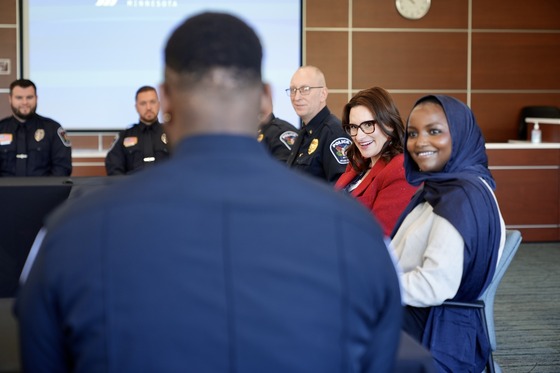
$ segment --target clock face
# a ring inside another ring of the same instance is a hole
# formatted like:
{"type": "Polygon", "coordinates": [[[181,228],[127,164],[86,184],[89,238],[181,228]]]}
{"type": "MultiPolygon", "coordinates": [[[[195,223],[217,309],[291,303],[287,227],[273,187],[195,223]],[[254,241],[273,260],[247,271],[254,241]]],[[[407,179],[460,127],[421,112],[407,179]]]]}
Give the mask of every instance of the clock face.
{"type": "Polygon", "coordinates": [[[431,1],[429,0],[395,0],[395,4],[398,11],[402,16],[408,19],[416,20],[421,18],[425,16],[428,12],[430,7],[431,1]]]}

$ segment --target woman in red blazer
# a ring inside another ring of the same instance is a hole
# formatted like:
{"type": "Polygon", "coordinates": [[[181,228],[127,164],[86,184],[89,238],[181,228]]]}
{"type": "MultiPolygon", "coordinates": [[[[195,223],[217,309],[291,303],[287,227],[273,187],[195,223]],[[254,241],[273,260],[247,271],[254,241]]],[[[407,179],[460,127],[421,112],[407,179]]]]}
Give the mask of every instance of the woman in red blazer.
{"type": "Polygon", "coordinates": [[[403,163],[404,126],[398,110],[389,93],[381,87],[373,87],[359,92],[344,106],[342,117],[343,128],[351,137],[353,142],[347,150],[349,163],[344,174],[336,181],[335,188],[348,192],[371,210],[381,225],[385,235],[389,236],[398,218],[410,200],[416,189],[406,181],[403,163]]]}

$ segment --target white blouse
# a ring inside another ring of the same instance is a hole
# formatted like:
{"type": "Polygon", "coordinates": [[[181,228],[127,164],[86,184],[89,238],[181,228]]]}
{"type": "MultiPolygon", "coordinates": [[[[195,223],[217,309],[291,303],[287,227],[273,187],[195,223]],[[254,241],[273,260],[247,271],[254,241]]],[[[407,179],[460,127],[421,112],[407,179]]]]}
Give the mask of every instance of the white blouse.
{"type": "MultiPolygon", "coordinates": [[[[459,233],[448,220],[434,213],[431,205],[426,202],[415,207],[404,220],[394,237],[391,244],[402,272],[400,276],[403,299],[404,304],[416,307],[427,307],[440,305],[446,300],[454,297],[458,290],[462,277],[464,254],[464,241],[459,233]]],[[[498,260],[501,256],[505,240],[505,225],[500,212],[501,237],[498,260]]]]}

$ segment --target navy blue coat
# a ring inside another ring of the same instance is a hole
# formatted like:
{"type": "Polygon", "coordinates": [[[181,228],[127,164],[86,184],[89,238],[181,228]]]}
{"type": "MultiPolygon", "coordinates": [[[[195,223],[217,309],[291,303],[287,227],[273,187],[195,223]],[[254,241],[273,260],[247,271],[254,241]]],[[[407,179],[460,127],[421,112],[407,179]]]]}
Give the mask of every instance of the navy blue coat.
{"type": "Polygon", "coordinates": [[[24,370],[36,372],[72,371],[155,372],[392,372],[399,337],[401,314],[398,280],[379,228],[367,210],[346,196],[334,192],[330,186],[290,170],[269,155],[256,140],[245,136],[195,136],[182,141],[170,160],[68,204],[50,218],[45,239],[28,278],[17,299],[16,312],[20,322],[21,348],[24,370]]]}

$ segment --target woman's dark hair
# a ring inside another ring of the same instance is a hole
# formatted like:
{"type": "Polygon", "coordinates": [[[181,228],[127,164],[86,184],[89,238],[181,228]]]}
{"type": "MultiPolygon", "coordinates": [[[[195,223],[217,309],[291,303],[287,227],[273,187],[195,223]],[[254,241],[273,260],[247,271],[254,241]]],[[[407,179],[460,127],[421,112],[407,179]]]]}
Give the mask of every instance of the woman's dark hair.
{"type": "MultiPolygon", "coordinates": [[[[380,158],[387,162],[397,155],[403,153],[404,149],[403,147],[405,130],[403,122],[398,109],[389,93],[385,89],[378,87],[373,87],[359,92],[354,96],[350,100],[343,109],[342,118],[342,123],[349,123],[349,116],[352,108],[358,106],[364,106],[373,114],[374,118],[377,122],[376,126],[376,130],[381,130],[388,137],[387,141],[383,146],[380,153],[380,158]]],[[[369,167],[370,159],[364,159],[353,141],[347,150],[346,154],[353,169],[358,173],[364,171],[369,167]]]]}

